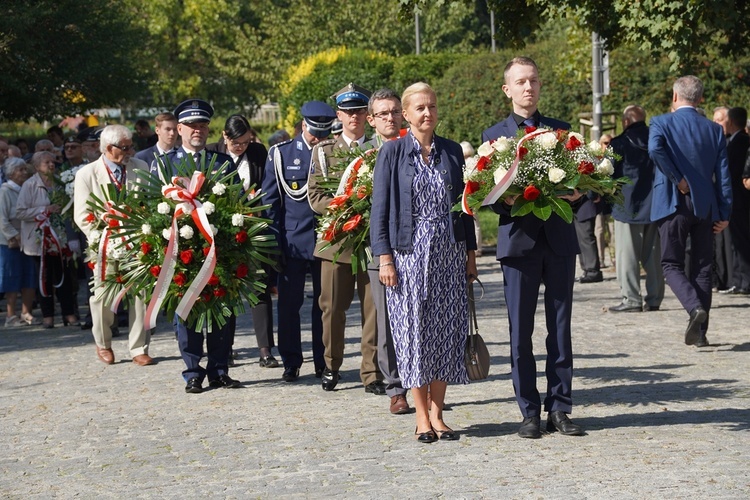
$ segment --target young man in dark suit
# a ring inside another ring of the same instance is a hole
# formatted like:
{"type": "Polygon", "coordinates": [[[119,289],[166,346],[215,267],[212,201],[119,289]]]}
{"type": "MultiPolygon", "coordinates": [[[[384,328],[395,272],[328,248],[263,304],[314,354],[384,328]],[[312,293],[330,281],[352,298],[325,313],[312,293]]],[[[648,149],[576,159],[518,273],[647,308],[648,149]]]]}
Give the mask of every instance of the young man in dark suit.
{"type": "MultiPolygon", "coordinates": [[[[541,398],[536,386],[536,365],[532,348],[532,338],[538,294],[541,283],[545,284],[545,309],[548,334],[546,339],[547,353],[546,373],[547,381],[547,395],[544,401],[544,408],[548,413],[547,430],[557,430],[566,435],[582,435],[584,430],[566,416],[572,411],[571,389],[573,358],[571,340],[571,320],[573,289],[575,274],[575,259],[579,249],[575,227],[554,214],[545,222],[531,214],[512,218],[510,214],[515,197],[508,197],[491,207],[500,215],[497,250],[497,258],[502,264],[505,300],[508,308],[511,345],[511,360],[512,378],[517,401],[524,418],[517,434],[524,438],[540,438],[541,398]]],[[[541,83],[535,62],[528,57],[516,57],[505,66],[503,91],[512,102],[513,110],[507,119],[485,130],[482,137],[483,142],[501,137],[515,137],[521,127],[532,126],[568,130],[570,124],[542,116],[537,108],[540,95],[541,83]]],[[[581,194],[577,192],[563,197],[575,204],[580,202],[581,194]]]]}
{"type": "Polygon", "coordinates": [[[685,344],[701,346],[708,345],[706,333],[712,296],[712,278],[713,234],[718,234],[727,227],[732,205],[732,190],[726,151],[726,140],[721,126],[702,117],[696,109],[703,96],[703,84],[696,76],[688,75],[676,80],[673,87],[672,112],[654,117],[651,121],[648,150],[657,167],[653,187],[651,219],[659,224],[661,243],[661,260],[666,282],[690,316],[685,334],[685,344]],[[691,240],[691,276],[685,274],[685,249],[688,236],[691,240]]]}

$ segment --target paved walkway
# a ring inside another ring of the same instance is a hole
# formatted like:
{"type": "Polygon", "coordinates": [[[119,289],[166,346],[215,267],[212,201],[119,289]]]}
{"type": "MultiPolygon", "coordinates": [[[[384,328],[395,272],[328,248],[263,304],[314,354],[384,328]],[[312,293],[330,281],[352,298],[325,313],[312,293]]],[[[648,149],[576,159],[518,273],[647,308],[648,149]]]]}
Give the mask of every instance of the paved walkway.
{"type": "MultiPolygon", "coordinates": [[[[169,323],[162,321],[150,347],[159,364],[141,368],[128,361],[125,336],[114,339],[116,365],[106,366],[97,360],[90,332],[70,327],[0,330],[0,498],[312,498],[330,496],[345,498],[747,498],[750,493],[750,372],[749,299],[716,295],[709,334],[710,347],[699,349],[682,344],[687,317],[670,292],[659,312],[620,314],[606,313],[606,307],[618,303],[618,288],[611,271],[602,284],[575,285],[574,326],[574,420],[588,429],[585,437],[567,437],[554,433],[532,442],[515,436],[520,419],[509,375],[507,319],[502,302],[502,277],[493,256],[478,259],[487,292],[478,309],[480,328],[489,345],[493,364],[488,381],[449,387],[446,422],[462,433],[460,441],[420,445],[413,440],[414,415],[391,416],[386,397],[366,394],[358,380],[357,327],[349,328],[342,382],[334,393],[323,392],[312,372],[308,323],[303,334],[307,358],[299,381],[290,385],[280,380],[282,369],[260,369],[248,315],[240,320],[236,347],[242,359],[230,374],[244,383],[240,390],[210,390],[199,395],[185,395],[180,374],[183,366],[169,323]]],[[[537,318],[537,351],[544,345],[544,316],[540,307],[537,318]]],[[[358,322],[356,303],[348,320],[352,326],[358,322]]]]}

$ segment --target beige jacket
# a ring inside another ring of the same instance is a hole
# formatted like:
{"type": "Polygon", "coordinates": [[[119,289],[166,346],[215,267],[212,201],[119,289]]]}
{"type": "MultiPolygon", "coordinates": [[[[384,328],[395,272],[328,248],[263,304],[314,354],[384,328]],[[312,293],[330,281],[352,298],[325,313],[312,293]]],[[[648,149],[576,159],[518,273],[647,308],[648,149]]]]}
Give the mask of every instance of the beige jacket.
{"type": "Polygon", "coordinates": [[[20,191],[16,206],[16,216],[21,222],[21,249],[26,255],[35,256],[41,256],[41,240],[39,235],[36,230],[37,228],[36,216],[44,213],[48,208],[50,204],[47,187],[44,183],[39,173],[36,173],[23,184],[20,191]]]}

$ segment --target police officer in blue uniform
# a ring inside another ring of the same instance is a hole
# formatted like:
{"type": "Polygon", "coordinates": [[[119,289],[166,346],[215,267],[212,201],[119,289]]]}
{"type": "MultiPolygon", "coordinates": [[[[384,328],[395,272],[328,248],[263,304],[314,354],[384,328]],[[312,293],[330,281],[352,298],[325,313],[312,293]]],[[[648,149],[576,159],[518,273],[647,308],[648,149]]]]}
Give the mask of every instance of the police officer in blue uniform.
{"type": "Polygon", "coordinates": [[[316,218],[307,200],[307,181],[311,166],[311,154],[313,146],[329,136],[332,123],[336,115],[330,106],[320,101],[308,101],[302,107],[302,132],[290,140],[271,147],[266,163],[262,190],[265,204],[270,205],[268,213],[281,251],[280,270],[278,280],[278,349],[284,364],[283,381],[290,382],[297,380],[303,360],[301,342],[300,310],[303,304],[306,273],[312,274],[313,291],[312,332],[313,356],[316,376],[320,377],[325,368],[321,312],[319,305],[320,287],[320,261],[314,258],[316,218]]]}
{"type": "MultiPolygon", "coordinates": [[[[228,372],[228,365],[236,324],[236,318],[233,314],[222,328],[209,331],[195,331],[175,316],[175,330],[181,355],[187,368],[181,373],[187,384],[184,390],[188,393],[203,393],[202,380],[207,377],[211,388],[235,388],[240,386],[240,382],[229,377],[228,372]],[[203,354],[204,332],[207,351],[207,364],[205,369],[199,364],[203,354]]],[[[168,152],[165,156],[171,161],[170,165],[177,166],[190,155],[199,168],[207,168],[215,157],[214,169],[224,168],[226,174],[236,169],[230,156],[219,152],[205,150],[209,129],[209,124],[214,111],[209,103],[200,99],[189,99],[178,105],[174,112],[178,122],[177,130],[182,140],[182,146],[176,150],[168,152]]],[[[151,168],[151,174],[158,175],[156,162],[151,168]]],[[[176,175],[175,170],[170,175],[176,175]]]]}

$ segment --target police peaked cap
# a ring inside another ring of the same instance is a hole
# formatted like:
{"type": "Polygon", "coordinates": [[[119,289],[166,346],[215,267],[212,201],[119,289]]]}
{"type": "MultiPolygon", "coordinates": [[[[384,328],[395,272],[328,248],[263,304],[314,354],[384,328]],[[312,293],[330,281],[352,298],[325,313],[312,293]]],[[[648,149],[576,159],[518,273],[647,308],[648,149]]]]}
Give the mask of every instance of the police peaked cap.
{"type": "Polygon", "coordinates": [[[359,109],[367,107],[372,93],[369,91],[350,82],[348,85],[341,89],[332,96],[332,99],[335,99],[337,107],[342,110],[351,109],[359,109]]]}
{"type": "Polygon", "coordinates": [[[174,114],[177,119],[178,123],[210,122],[211,119],[214,113],[213,107],[207,102],[201,99],[189,99],[179,104],[174,110],[174,114]]]}
{"type": "Polygon", "coordinates": [[[304,103],[300,110],[307,126],[308,131],[314,136],[320,138],[324,138],[329,135],[333,121],[336,117],[335,112],[331,106],[321,101],[309,101],[304,103]]]}
{"type": "Polygon", "coordinates": [[[77,137],[79,140],[79,142],[97,142],[100,140],[100,136],[103,129],[95,127],[88,127],[79,133],[77,137]]]}

